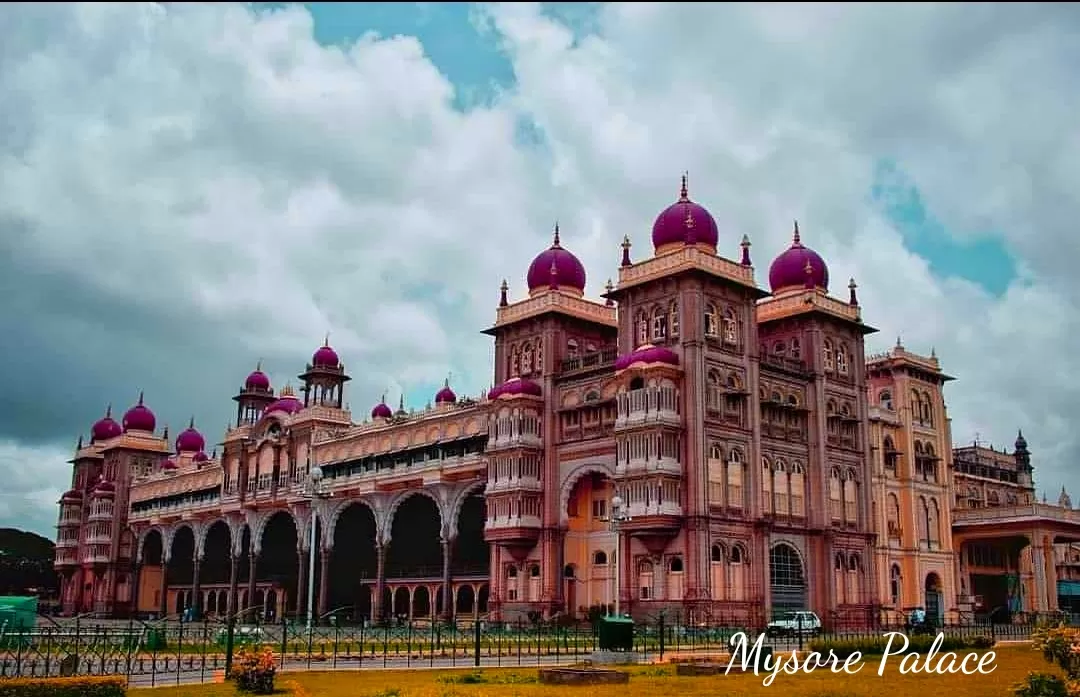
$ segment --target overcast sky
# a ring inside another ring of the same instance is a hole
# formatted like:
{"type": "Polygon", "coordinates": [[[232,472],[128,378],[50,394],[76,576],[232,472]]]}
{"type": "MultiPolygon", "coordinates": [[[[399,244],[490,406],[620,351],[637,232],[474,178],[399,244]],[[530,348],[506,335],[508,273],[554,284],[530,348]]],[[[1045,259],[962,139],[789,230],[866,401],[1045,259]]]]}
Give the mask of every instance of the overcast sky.
{"type": "Polygon", "coordinates": [[[449,373],[459,394],[476,394],[491,382],[491,340],[477,333],[492,321],[502,278],[520,299],[530,258],[546,246],[558,218],[564,244],[586,262],[591,297],[617,272],[622,235],[630,235],[635,259],[651,253],[649,232],[654,215],[676,198],[680,173],[689,169],[691,194],[718,218],[721,253],[737,259],[742,234],[749,234],[760,284],[798,218],[804,241],[827,258],[837,296],[855,276],[875,351],[902,340],[911,351],[935,351],[957,381],[946,388],[955,441],[1010,444],[1021,426],[1032,448],[1040,490],[1079,489],[1080,429],[1069,425],[1080,396],[1077,320],[1080,201],[1080,10],[1068,4],[679,5],[471,6],[450,4],[264,7],[215,3],[162,5],[10,4],[0,14],[0,371],[0,522],[53,536],[57,497],[69,485],[72,448],[111,402],[119,416],[144,389],[147,403],[175,436],[191,416],[213,443],[236,412],[230,399],[260,357],[276,388],[295,378],[327,332],[353,377],[345,396],[360,419],[383,392],[421,408],[449,373]]]}

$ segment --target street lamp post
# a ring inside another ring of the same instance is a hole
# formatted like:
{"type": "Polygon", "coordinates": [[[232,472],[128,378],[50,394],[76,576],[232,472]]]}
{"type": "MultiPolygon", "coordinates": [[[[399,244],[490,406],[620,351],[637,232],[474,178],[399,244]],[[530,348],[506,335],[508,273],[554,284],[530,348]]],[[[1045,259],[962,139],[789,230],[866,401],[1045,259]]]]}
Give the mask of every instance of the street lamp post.
{"type": "Polygon", "coordinates": [[[311,502],[310,519],[310,533],[309,552],[307,626],[309,633],[314,625],[314,615],[315,607],[314,602],[316,565],[317,525],[317,517],[315,507],[315,501],[330,497],[323,490],[322,486],[323,472],[319,466],[315,465],[310,469],[308,495],[311,502]]]}
{"type": "Polygon", "coordinates": [[[632,520],[622,498],[616,494],[611,501],[611,508],[610,523],[615,536],[616,547],[615,556],[615,569],[614,580],[615,584],[614,613],[615,617],[620,617],[621,573],[622,558],[621,539],[621,524],[632,520]]]}

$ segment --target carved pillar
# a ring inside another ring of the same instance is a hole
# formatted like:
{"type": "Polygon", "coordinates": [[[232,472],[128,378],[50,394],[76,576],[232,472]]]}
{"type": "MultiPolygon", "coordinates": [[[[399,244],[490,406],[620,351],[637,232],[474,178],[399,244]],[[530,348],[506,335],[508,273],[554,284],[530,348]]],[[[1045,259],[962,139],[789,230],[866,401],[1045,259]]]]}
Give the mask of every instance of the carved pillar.
{"type": "Polygon", "coordinates": [[[318,610],[319,616],[324,616],[328,611],[328,594],[329,564],[332,552],[332,549],[320,549],[319,585],[318,592],[318,610]]]}
{"type": "Polygon", "coordinates": [[[258,551],[250,551],[248,555],[249,567],[249,572],[247,590],[247,602],[244,609],[252,608],[249,614],[251,618],[255,618],[254,599],[255,601],[256,581],[258,555],[258,551]]]}
{"type": "Polygon", "coordinates": [[[168,586],[167,581],[169,559],[167,555],[163,555],[162,559],[160,581],[160,587],[159,610],[162,618],[166,617],[168,613],[168,599],[167,590],[168,586]]]}
{"type": "Polygon", "coordinates": [[[387,610],[382,605],[385,587],[385,557],[386,543],[380,543],[376,545],[376,557],[377,565],[375,591],[372,600],[372,620],[381,620],[384,616],[387,610]]]}
{"type": "Polygon", "coordinates": [[[315,570],[308,570],[308,561],[309,549],[305,549],[305,545],[298,545],[298,569],[296,599],[296,611],[298,616],[302,615],[306,617],[307,602],[308,576],[309,571],[313,573],[315,570]]]}
{"type": "Polygon", "coordinates": [[[227,615],[231,618],[238,610],[237,603],[240,556],[236,554],[232,554],[230,560],[230,572],[229,587],[227,601],[227,615]]]}
{"type": "Polygon", "coordinates": [[[453,545],[453,539],[442,539],[443,570],[442,568],[442,589],[443,617],[450,620],[454,615],[453,600],[451,590],[451,557],[453,545]]]}
{"type": "Polygon", "coordinates": [[[138,561],[133,565],[132,576],[130,598],[132,615],[139,612],[139,596],[142,574],[142,562],[138,561]]]}
{"type": "Polygon", "coordinates": [[[197,619],[201,617],[202,603],[201,594],[200,571],[202,556],[196,555],[194,559],[193,568],[193,588],[191,605],[193,618],[197,619]]]}

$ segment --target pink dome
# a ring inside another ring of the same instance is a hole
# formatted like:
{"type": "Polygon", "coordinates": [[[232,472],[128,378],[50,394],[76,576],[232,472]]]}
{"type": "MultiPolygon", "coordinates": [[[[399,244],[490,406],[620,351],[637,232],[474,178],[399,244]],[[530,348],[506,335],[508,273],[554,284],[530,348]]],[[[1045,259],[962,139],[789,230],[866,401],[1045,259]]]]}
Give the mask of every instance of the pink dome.
{"type": "Polygon", "coordinates": [[[615,371],[623,370],[635,364],[648,364],[663,363],[673,365],[678,365],[680,361],[678,355],[669,349],[646,344],[630,354],[619,357],[615,363],[615,371]]]}
{"type": "Polygon", "coordinates": [[[244,386],[246,391],[267,391],[272,387],[268,376],[258,368],[257,368],[247,376],[244,386]]]}
{"type": "Polygon", "coordinates": [[[819,254],[802,245],[797,223],[796,223],[791,247],[778,256],[771,264],[769,272],[770,289],[775,293],[783,289],[796,287],[809,288],[819,288],[827,292],[829,277],[828,267],[819,254]]]}
{"type": "Polygon", "coordinates": [[[328,345],[328,336],[323,345],[313,354],[312,363],[313,367],[330,368],[337,368],[340,364],[338,354],[328,345]]]}
{"type": "Polygon", "coordinates": [[[294,394],[291,387],[287,385],[281,392],[277,401],[274,402],[265,409],[264,414],[268,414],[274,412],[282,412],[288,414],[295,414],[303,409],[303,405],[294,394]]]}
{"type": "Polygon", "coordinates": [[[542,389],[540,385],[530,380],[515,377],[494,388],[488,392],[488,399],[493,400],[503,396],[512,396],[525,395],[538,397],[542,395],[542,389]]]}
{"type": "Polygon", "coordinates": [[[122,434],[124,428],[111,417],[111,404],[107,408],[105,416],[93,425],[91,430],[92,442],[105,441],[116,437],[122,434]]]}
{"type": "Polygon", "coordinates": [[[687,178],[684,174],[679,200],[660,213],[653,224],[652,239],[655,251],[669,244],[704,244],[715,248],[718,243],[718,229],[715,219],[704,207],[690,200],[688,196],[687,178]]]}
{"type": "Polygon", "coordinates": [[[586,271],[579,259],[571,252],[561,247],[558,226],[556,227],[552,246],[535,257],[529,267],[527,274],[527,284],[530,292],[551,288],[554,282],[555,287],[573,289],[583,293],[586,285],[586,271]]]}
{"type": "Polygon", "coordinates": [[[161,466],[161,470],[166,471],[172,471],[178,469],[178,465],[173,459],[169,458],[164,461],[161,466]]]}
{"type": "Polygon", "coordinates": [[[457,401],[457,397],[453,390],[450,388],[447,380],[443,388],[439,390],[435,397],[435,404],[450,403],[454,403],[457,401]]]}
{"type": "Polygon", "coordinates": [[[143,395],[141,392],[138,403],[126,412],[123,418],[123,429],[125,432],[131,430],[153,432],[156,427],[156,418],[151,410],[144,405],[144,400],[143,395]]]}
{"type": "Polygon", "coordinates": [[[193,462],[198,463],[204,463],[209,461],[209,456],[204,452],[200,450],[193,457],[193,462]]]}
{"type": "Polygon", "coordinates": [[[385,403],[385,397],[371,410],[371,419],[390,419],[393,415],[391,408],[385,403]]]}
{"type": "Polygon", "coordinates": [[[202,451],[205,446],[205,439],[194,427],[192,418],[187,429],[180,434],[175,441],[176,449],[177,453],[185,453],[189,452],[196,453],[202,451]]]}

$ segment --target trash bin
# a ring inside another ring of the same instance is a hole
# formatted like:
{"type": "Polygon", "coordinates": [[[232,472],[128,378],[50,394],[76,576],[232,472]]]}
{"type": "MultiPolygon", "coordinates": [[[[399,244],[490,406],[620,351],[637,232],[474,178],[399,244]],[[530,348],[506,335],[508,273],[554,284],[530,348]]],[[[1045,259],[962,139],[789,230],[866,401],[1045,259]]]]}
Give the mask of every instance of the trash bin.
{"type": "Polygon", "coordinates": [[[157,628],[147,630],[145,637],[145,642],[142,649],[149,651],[157,651],[166,649],[166,643],[164,631],[157,628]]]}
{"type": "Polygon", "coordinates": [[[598,628],[598,641],[600,650],[609,651],[624,651],[628,652],[633,650],[634,628],[634,621],[628,617],[606,617],[601,619],[598,628]]]}

